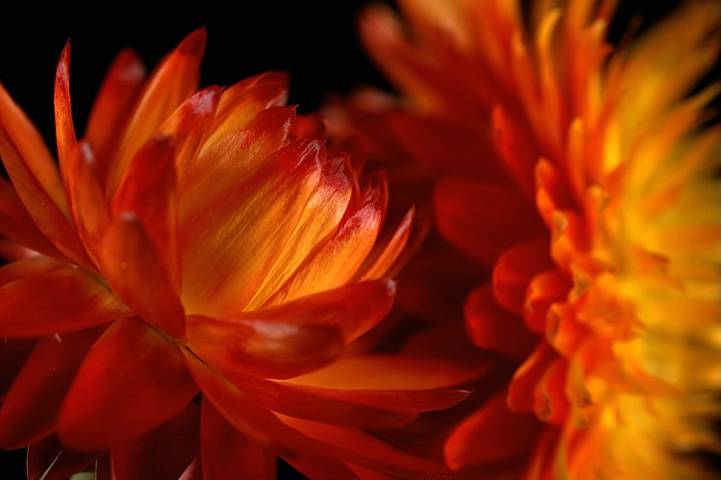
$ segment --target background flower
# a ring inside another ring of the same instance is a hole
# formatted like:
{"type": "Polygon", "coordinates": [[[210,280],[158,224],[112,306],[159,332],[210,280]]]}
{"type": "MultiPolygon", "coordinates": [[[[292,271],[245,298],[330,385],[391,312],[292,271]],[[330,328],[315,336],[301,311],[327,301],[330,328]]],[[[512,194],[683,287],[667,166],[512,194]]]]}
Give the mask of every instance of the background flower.
{"type": "Polygon", "coordinates": [[[370,88],[327,105],[334,136],[361,134],[376,161],[394,164],[397,182],[434,203],[437,228],[443,237],[470,258],[490,269],[487,281],[470,293],[465,304],[468,333],[479,347],[496,351],[518,366],[508,385],[450,435],[446,448],[448,463],[470,478],[510,473],[535,478],[696,478],[716,475],[705,461],[718,457],[719,363],[719,234],[718,123],[711,123],[706,107],[719,93],[705,76],[718,57],[719,10],[715,2],[690,2],[658,27],[639,32],[628,27],[616,48],[606,40],[616,2],[531,2],[529,11],[516,2],[398,2],[400,14],[384,4],[370,8],[360,17],[360,31],[369,53],[400,93],[398,98],[370,88]]]}
{"type": "Polygon", "coordinates": [[[2,251],[9,263],[0,270],[0,336],[9,339],[3,347],[5,373],[0,412],[0,442],[6,449],[28,446],[29,477],[60,478],[94,464],[99,478],[168,478],[276,477],[276,455],[311,478],[448,478],[452,473],[443,465],[390,447],[368,431],[406,424],[423,412],[447,408],[468,396],[463,390],[437,390],[476,375],[479,367],[462,368],[418,347],[379,352],[362,338],[384,319],[395,299],[395,275],[415,234],[412,208],[396,225],[384,228],[388,192],[382,171],[363,173],[362,157],[327,142],[321,116],[300,116],[287,102],[288,76],[275,72],[256,75],[226,88],[211,86],[198,90],[200,62],[205,51],[206,29],[189,34],[148,76],[135,53],[125,50],[113,62],[92,110],[83,138],[76,140],[70,100],[70,44],[63,50],[56,72],[55,107],[58,165],[32,123],[4,89],[0,87],[0,153],[11,181],[2,181],[2,251]]]}

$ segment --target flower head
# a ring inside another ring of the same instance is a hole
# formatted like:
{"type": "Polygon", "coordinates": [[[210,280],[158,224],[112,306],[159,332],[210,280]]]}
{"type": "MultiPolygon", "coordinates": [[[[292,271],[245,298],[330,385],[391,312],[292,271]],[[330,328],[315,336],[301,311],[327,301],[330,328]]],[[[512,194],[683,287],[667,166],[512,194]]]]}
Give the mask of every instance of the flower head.
{"type": "Polygon", "coordinates": [[[0,86],[0,154],[10,179],[0,181],[1,250],[9,262],[0,269],[0,337],[4,337],[0,420],[0,443],[4,449],[28,446],[29,477],[61,478],[90,467],[118,479],[161,478],[275,478],[277,456],[310,478],[356,478],[369,471],[381,478],[448,478],[452,473],[439,462],[414,456],[381,442],[367,431],[403,425],[427,411],[444,409],[464,399],[469,392],[438,388],[456,384],[468,371],[438,364],[414,351],[374,352],[360,339],[386,316],[395,300],[395,274],[407,255],[415,218],[411,208],[396,225],[385,228],[387,192],[382,172],[362,173],[360,158],[337,145],[328,145],[320,115],[297,116],[295,107],[286,105],[288,76],[279,72],[262,73],[226,88],[211,86],[198,90],[199,67],[206,43],[205,28],[190,33],[148,76],[135,53],[126,50],[117,57],[101,87],[82,138],[77,139],[72,118],[69,77],[70,44],[66,45],[58,64],[55,87],[57,163],[30,120],[0,86]]]}
{"type": "Polygon", "coordinates": [[[399,1],[400,13],[383,6],[370,7],[360,18],[361,34],[369,53],[401,94],[399,100],[371,90],[329,106],[338,129],[364,135],[372,152],[381,158],[405,158],[423,167],[432,191],[437,228],[457,249],[490,269],[488,279],[468,296],[465,305],[467,329],[476,346],[501,353],[517,366],[506,387],[460,424],[445,443],[449,466],[469,475],[510,470],[525,478],[703,478],[715,475],[700,458],[721,453],[718,431],[721,330],[719,279],[719,126],[705,109],[718,93],[718,85],[700,82],[719,54],[719,2],[689,1],[677,13],[635,38],[611,44],[607,36],[616,1],[572,0],[560,3],[533,0],[525,13],[519,1],[399,1]]]}

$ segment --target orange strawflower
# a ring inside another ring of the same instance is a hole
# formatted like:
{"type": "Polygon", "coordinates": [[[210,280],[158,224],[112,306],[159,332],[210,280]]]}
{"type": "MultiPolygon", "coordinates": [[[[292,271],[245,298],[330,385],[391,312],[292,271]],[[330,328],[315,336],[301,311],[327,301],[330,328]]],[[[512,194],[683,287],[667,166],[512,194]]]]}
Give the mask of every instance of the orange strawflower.
{"type": "Polygon", "coordinates": [[[0,181],[0,245],[8,263],[0,269],[0,330],[3,373],[0,383],[0,446],[8,450],[28,446],[28,477],[49,480],[94,468],[99,478],[275,478],[278,456],[309,478],[450,478],[453,472],[441,462],[415,456],[378,440],[371,432],[404,425],[424,412],[445,409],[467,397],[468,391],[446,388],[478,373],[436,360],[418,348],[376,352],[365,337],[384,319],[394,303],[396,274],[414,241],[414,210],[407,211],[399,223],[384,228],[388,193],[382,172],[362,173],[362,158],[326,141],[322,117],[296,115],[296,107],[285,105],[289,78],[279,71],[260,74],[226,88],[212,86],[198,90],[199,68],[206,44],[205,28],[190,33],[148,76],[135,53],[124,51],[116,58],[101,88],[82,138],[77,141],[71,113],[69,75],[70,44],[66,45],[58,64],[55,87],[57,162],[31,122],[0,85],[0,153],[10,180],[0,181]]]}
{"type": "Polygon", "coordinates": [[[332,135],[360,134],[379,163],[396,161],[397,180],[421,187],[430,183],[438,231],[460,251],[489,268],[489,278],[468,296],[465,305],[467,331],[478,347],[502,354],[517,367],[506,387],[458,425],[445,442],[446,462],[464,478],[592,479],[643,478],[717,478],[712,462],[721,454],[718,426],[721,417],[720,230],[721,213],[719,172],[720,130],[716,116],[706,108],[718,96],[719,84],[703,79],[718,57],[720,10],[718,1],[687,1],[671,16],[637,35],[632,30],[616,45],[608,40],[609,25],[617,6],[614,0],[532,1],[527,12],[515,1],[437,0],[399,0],[399,12],[380,4],[363,11],[359,23],[364,46],[400,94],[395,96],[371,89],[328,104],[332,135]]]}

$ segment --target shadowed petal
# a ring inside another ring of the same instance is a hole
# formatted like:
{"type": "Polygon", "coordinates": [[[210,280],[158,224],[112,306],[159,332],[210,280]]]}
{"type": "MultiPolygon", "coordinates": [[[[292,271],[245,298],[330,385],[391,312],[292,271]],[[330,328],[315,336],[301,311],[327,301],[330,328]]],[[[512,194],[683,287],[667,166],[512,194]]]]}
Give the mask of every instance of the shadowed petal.
{"type": "Polygon", "coordinates": [[[141,222],[134,214],[124,213],[112,220],[107,229],[99,250],[99,260],[103,274],[113,290],[127,305],[149,322],[155,325],[167,334],[183,339],[185,318],[183,308],[173,288],[156,250],[142,227],[141,222]]]}
{"type": "Polygon", "coordinates": [[[176,346],[170,343],[147,324],[136,318],[115,321],[93,346],[80,368],[67,396],[59,418],[57,430],[62,442],[77,449],[88,450],[99,449],[120,444],[149,430],[182,411],[198,391],[189,375],[176,346]]]}
{"type": "Polygon", "coordinates": [[[96,278],[71,265],[54,261],[43,257],[33,257],[28,259],[15,262],[0,268],[0,336],[25,338],[47,336],[110,322],[129,314],[128,309],[96,278]]]}
{"type": "Polygon", "coordinates": [[[43,338],[38,344],[19,373],[0,410],[0,445],[6,449],[20,448],[44,437],[52,432],[62,403],[74,377],[87,352],[106,328],[104,325],[87,330],[65,334],[61,336],[43,338]]]}
{"type": "Polygon", "coordinates": [[[25,362],[32,352],[38,341],[37,339],[9,339],[5,338],[0,343],[0,382],[0,403],[2,403],[14,380],[25,362]]]}
{"type": "Polygon", "coordinates": [[[113,448],[111,452],[111,461],[114,478],[118,480],[136,480],[141,479],[164,480],[178,480],[181,475],[188,467],[196,456],[199,450],[199,430],[200,408],[198,404],[191,402],[186,409],[157,427],[126,444],[113,448]]]}
{"type": "Polygon", "coordinates": [[[213,479],[219,479],[244,478],[256,480],[276,480],[276,459],[275,452],[265,446],[254,441],[232,426],[213,406],[210,401],[203,401],[201,421],[200,425],[202,466],[204,478],[213,479]]]}
{"type": "Polygon", "coordinates": [[[548,254],[549,250],[548,241],[544,238],[538,238],[514,245],[504,252],[498,259],[494,267],[492,281],[494,295],[497,302],[503,307],[516,314],[523,314],[527,289],[533,278],[536,274],[553,266],[548,254]]]}

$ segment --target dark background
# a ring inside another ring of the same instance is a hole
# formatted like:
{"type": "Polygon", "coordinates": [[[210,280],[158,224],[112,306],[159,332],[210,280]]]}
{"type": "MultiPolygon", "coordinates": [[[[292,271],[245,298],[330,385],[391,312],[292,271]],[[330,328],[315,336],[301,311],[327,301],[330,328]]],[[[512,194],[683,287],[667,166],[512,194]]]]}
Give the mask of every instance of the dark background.
{"type": "MultiPolygon", "coordinates": [[[[41,7],[37,2],[13,2],[14,13],[5,12],[0,23],[0,81],[40,129],[50,145],[54,147],[53,104],[54,67],[65,44],[70,39],[72,47],[70,67],[73,110],[78,134],[82,134],[84,122],[101,81],[116,53],[123,47],[133,47],[150,68],[194,29],[205,26],[208,32],[208,42],[202,68],[201,86],[215,84],[228,86],[246,77],[270,70],[287,70],[290,74],[290,104],[297,104],[299,113],[306,113],[318,108],[327,92],[346,93],[361,83],[370,83],[388,88],[385,81],[366,56],[357,40],[355,22],[358,9],[371,2],[363,0],[308,1],[281,1],[224,3],[208,1],[184,4],[177,2],[166,8],[147,3],[140,8],[124,3],[90,4],[80,7],[58,1],[41,7]]],[[[632,14],[641,13],[647,23],[668,11],[678,0],[644,1],[620,0],[619,13],[612,29],[612,38],[617,39],[628,24],[632,14]]],[[[0,480],[21,480],[24,458],[21,451],[9,453],[0,451],[0,480]]],[[[295,477],[285,471],[283,478],[295,477]]]]}

